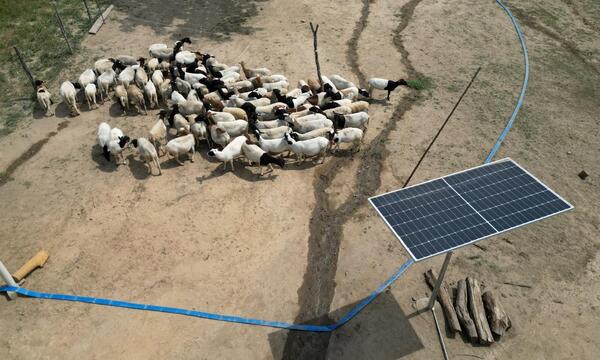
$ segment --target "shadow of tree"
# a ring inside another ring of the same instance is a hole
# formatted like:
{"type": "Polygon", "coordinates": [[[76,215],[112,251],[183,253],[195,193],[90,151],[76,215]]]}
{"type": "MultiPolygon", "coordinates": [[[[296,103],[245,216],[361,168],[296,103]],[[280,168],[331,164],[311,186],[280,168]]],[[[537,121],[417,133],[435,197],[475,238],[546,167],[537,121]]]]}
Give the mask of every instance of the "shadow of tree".
{"type": "MultiPolygon", "coordinates": [[[[280,359],[376,359],[389,360],[398,359],[420,350],[424,347],[401,307],[391,293],[387,291],[383,293],[353,319],[333,332],[325,332],[321,333],[281,330],[269,334],[268,339],[271,347],[273,358],[280,359]],[[322,344],[317,348],[313,348],[308,344],[322,344]]],[[[324,324],[325,319],[338,319],[342,317],[362,300],[349,304],[328,314],[324,314],[319,318],[305,322],[311,324],[324,324]]]]}
{"type": "Polygon", "coordinates": [[[120,30],[126,32],[132,32],[135,26],[140,25],[150,26],[158,34],[164,34],[164,28],[171,28],[169,32],[173,41],[186,36],[194,37],[227,38],[231,33],[251,34],[256,30],[244,23],[249,19],[256,16],[261,9],[257,4],[265,0],[236,1],[232,0],[225,0],[215,1],[205,0],[181,1],[175,6],[166,4],[160,0],[137,1],[133,0],[120,0],[117,5],[126,15],[125,20],[120,22],[120,30]]]}

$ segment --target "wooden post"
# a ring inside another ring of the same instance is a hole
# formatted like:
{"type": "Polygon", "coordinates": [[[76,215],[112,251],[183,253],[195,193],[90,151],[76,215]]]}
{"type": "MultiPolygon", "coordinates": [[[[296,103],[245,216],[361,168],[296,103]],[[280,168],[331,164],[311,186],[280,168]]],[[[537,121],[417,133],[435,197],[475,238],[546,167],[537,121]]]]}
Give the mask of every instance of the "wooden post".
{"type": "MultiPolygon", "coordinates": [[[[437,297],[441,305],[445,315],[447,323],[450,329],[454,333],[461,332],[461,327],[454,308],[447,284],[445,281],[442,281],[438,293],[437,297]]],[[[433,289],[435,285],[437,280],[436,276],[433,271],[430,269],[424,273],[425,279],[429,286],[433,289]]]]}
{"type": "Polygon", "coordinates": [[[468,300],[468,304],[471,316],[475,324],[480,343],[487,345],[493,343],[494,339],[489,326],[487,320],[482,300],[479,283],[475,278],[467,277],[468,300]]]}
{"type": "Polygon", "coordinates": [[[90,23],[92,23],[92,18],[91,13],[86,0],[83,0],[84,5],[89,19],[90,23]]]}
{"type": "Polygon", "coordinates": [[[102,23],[105,24],[105,19],[103,13],[99,4],[98,5],[98,0],[95,0],[96,5],[98,9],[99,16],[102,20],[102,23]]]}
{"type": "Polygon", "coordinates": [[[315,28],[312,22],[310,22],[310,26],[313,36],[313,42],[315,58],[316,65],[318,78],[320,86],[319,92],[320,91],[322,91],[323,85],[318,54],[318,49],[317,34],[319,27],[318,23],[315,28]]]}
{"type": "Polygon", "coordinates": [[[457,316],[463,328],[463,332],[472,343],[476,343],[478,340],[477,330],[473,321],[469,314],[467,297],[468,299],[466,281],[463,279],[458,281],[457,286],[457,291],[455,304],[455,308],[457,316]]]}
{"type": "Polygon", "coordinates": [[[24,71],[28,77],[35,92],[36,89],[35,82],[33,75],[25,62],[21,53],[19,49],[15,46],[13,46],[14,49],[17,57],[24,71]]]}
{"type": "Polygon", "coordinates": [[[59,25],[60,29],[68,47],[71,54],[73,53],[73,51],[68,39],[67,34],[65,30],[64,25],[58,11],[57,4],[55,0],[53,3],[53,4],[55,12],[59,25]]]}
{"type": "Polygon", "coordinates": [[[505,331],[511,327],[511,322],[508,316],[500,303],[498,299],[492,291],[487,291],[483,294],[482,298],[485,310],[486,310],[488,321],[492,332],[500,337],[504,335],[505,331]]]}

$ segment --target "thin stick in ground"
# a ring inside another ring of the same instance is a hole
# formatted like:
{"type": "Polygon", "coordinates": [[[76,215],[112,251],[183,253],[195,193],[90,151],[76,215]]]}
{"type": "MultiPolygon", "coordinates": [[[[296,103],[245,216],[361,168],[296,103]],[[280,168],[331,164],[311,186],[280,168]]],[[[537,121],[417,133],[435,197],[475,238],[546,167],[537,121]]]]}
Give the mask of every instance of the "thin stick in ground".
{"type": "Polygon", "coordinates": [[[318,79],[320,86],[319,92],[320,91],[322,91],[323,85],[318,54],[318,43],[317,34],[319,27],[319,25],[313,26],[313,22],[310,22],[310,26],[313,36],[313,42],[315,58],[317,73],[318,79]]]}

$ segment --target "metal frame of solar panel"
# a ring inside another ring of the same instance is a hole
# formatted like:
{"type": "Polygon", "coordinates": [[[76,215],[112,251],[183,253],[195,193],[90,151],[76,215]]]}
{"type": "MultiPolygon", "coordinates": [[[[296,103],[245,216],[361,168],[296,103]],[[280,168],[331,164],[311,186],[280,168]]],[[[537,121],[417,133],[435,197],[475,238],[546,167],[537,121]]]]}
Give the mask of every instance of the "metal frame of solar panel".
{"type": "Polygon", "coordinates": [[[507,158],[402,189],[371,197],[369,201],[400,241],[416,262],[467,245],[494,235],[570,210],[574,207],[510,158],[507,158]]]}

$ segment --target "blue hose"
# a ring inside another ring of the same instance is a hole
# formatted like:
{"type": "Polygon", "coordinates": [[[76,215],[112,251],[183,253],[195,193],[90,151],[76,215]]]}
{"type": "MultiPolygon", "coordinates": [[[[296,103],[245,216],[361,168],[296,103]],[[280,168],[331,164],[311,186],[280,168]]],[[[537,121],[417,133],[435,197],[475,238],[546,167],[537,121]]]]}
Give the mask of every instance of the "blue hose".
{"type": "Polygon", "coordinates": [[[320,325],[294,324],[283,322],[271,321],[227,315],[223,315],[205,312],[172,307],[167,307],[100,298],[61,294],[57,294],[32,291],[21,287],[5,286],[0,287],[0,292],[15,292],[21,295],[35,298],[68,301],[140,310],[168,313],[195,317],[213,320],[285,329],[315,332],[331,332],[343,325],[354,317],[388,287],[400,277],[413,263],[412,259],[409,259],[384,283],[342,317],[337,323],[329,325],[320,325]]]}
{"type": "Polygon", "coordinates": [[[492,160],[512,126],[523,103],[528,84],[529,74],[529,64],[528,53],[524,38],[515,18],[509,9],[499,0],[495,0],[498,4],[506,13],[509,17],[514,27],[520,42],[522,50],[525,70],[521,91],[516,105],[506,125],[488,155],[484,163],[490,163],[492,160]]]}
{"type": "MultiPolygon", "coordinates": [[[[413,259],[409,259],[386,281],[373,292],[350,310],[336,324],[326,325],[294,324],[283,322],[262,320],[228,315],[223,315],[205,312],[172,307],[167,307],[100,298],[48,293],[33,291],[20,287],[4,286],[0,287],[0,292],[15,292],[21,295],[35,298],[68,301],[132,309],[159,312],[189,316],[213,320],[293,330],[316,332],[331,332],[342,326],[353,318],[387,288],[392,285],[413,263],[413,259]]],[[[527,49],[521,32],[515,19],[510,11],[500,0],[495,0],[509,16],[514,26],[521,43],[525,64],[525,75],[518,102],[507,124],[494,145],[485,162],[490,162],[496,153],[511,127],[523,102],[528,82],[529,72],[529,66],[527,49]]]]}

